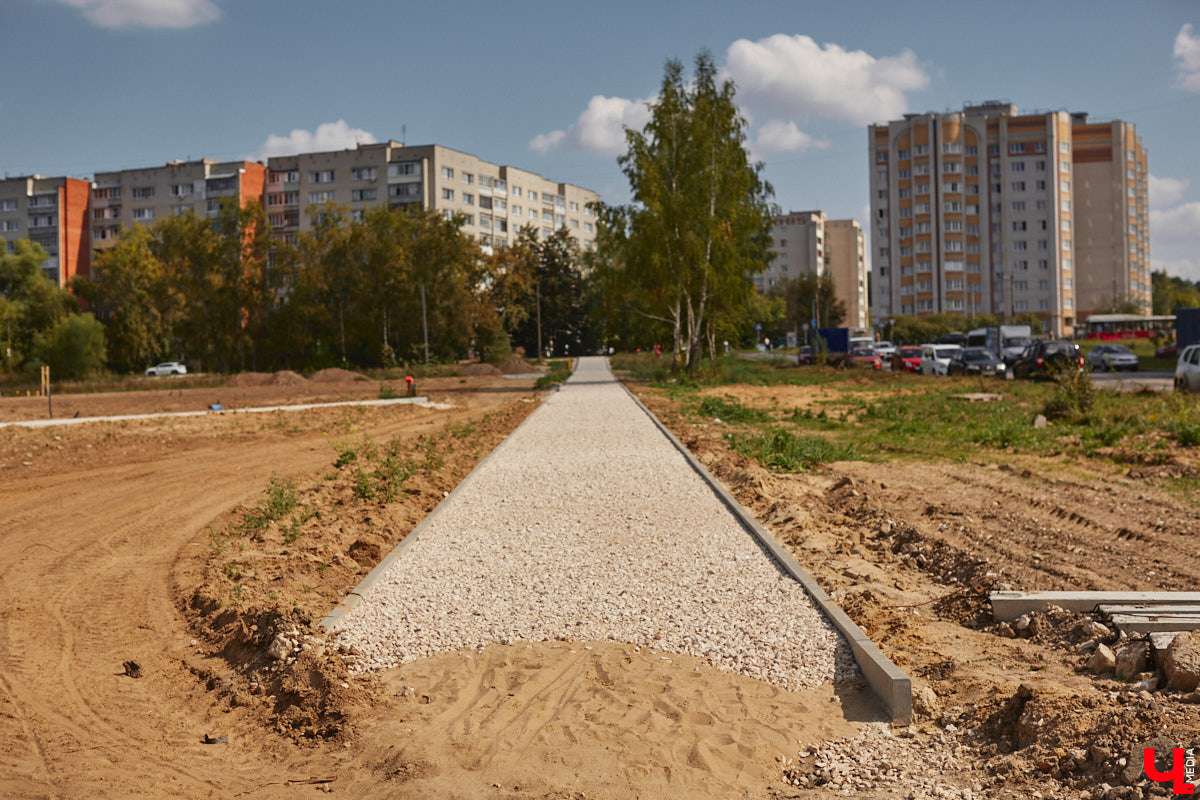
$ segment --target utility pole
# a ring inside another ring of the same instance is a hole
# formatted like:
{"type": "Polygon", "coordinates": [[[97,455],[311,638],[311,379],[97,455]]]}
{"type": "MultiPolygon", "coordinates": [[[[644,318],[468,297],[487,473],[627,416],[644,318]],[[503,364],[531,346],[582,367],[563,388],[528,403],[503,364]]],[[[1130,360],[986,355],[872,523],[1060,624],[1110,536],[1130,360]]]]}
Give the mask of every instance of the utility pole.
{"type": "Polygon", "coordinates": [[[429,361],[428,327],[427,318],[425,288],[424,281],[420,285],[424,344],[425,365],[428,366],[429,361]]]}
{"type": "Polygon", "coordinates": [[[537,312],[537,334],[538,356],[537,356],[539,363],[543,358],[542,331],[540,297],[540,282],[535,285],[537,312]]]}

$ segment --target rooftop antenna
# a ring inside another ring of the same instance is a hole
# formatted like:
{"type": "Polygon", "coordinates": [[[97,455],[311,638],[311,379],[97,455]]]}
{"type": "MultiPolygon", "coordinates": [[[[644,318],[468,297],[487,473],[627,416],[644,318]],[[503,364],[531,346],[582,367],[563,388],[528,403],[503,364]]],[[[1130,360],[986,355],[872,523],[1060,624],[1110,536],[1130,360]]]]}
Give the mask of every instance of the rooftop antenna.
{"type": "Polygon", "coordinates": [[[402,123],[401,129],[402,127],[402,144],[407,145],[406,125],[402,123]]]}

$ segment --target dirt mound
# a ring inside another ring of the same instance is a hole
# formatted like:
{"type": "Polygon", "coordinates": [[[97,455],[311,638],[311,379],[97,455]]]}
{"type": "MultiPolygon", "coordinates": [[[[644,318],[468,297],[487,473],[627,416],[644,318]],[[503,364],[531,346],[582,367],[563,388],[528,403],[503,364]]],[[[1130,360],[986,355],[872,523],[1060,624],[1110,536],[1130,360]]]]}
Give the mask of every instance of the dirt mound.
{"type": "Polygon", "coordinates": [[[460,375],[465,377],[474,376],[497,376],[502,374],[501,370],[494,365],[483,363],[473,363],[461,367],[459,371],[460,375]]]}
{"type": "Polygon", "coordinates": [[[271,385],[281,385],[288,386],[301,385],[307,383],[307,379],[298,373],[290,370],[284,370],[275,372],[270,381],[271,385]]]}
{"type": "Polygon", "coordinates": [[[513,355],[499,365],[499,371],[504,374],[526,374],[539,371],[539,370],[523,358],[519,356],[513,355]]]}
{"type": "Polygon", "coordinates": [[[243,372],[231,376],[225,383],[226,386],[238,388],[255,387],[269,385],[273,382],[273,375],[270,373],[252,372],[243,372]]]}
{"type": "Polygon", "coordinates": [[[309,380],[316,382],[343,382],[363,380],[367,380],[366,376],[359,373],[339,368],[327,368],[314,373],[309,380]]]}

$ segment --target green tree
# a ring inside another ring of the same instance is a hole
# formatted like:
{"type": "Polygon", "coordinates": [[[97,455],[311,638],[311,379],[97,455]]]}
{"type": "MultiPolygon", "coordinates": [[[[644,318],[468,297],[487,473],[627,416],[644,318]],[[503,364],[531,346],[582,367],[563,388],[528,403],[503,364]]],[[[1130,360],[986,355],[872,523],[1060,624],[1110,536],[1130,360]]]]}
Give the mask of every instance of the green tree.
{"type": "Polygon", "coordinates": [[[27,239],[16,240],[13,253],[8,253],[4,240],[0,240],[0,307],[0,342],[3,342],[0,362],[8,369],[15,368],[31,356],[36,336],[52,327],[61,319],[76,308],[76,301],[70,293],[61,289],[45,275],[42,266],[49,256],[43,248],[27,239]]]}
{"type": "Polygon", "coordinates": [[[602,215],[601,222],[618,227],[607,241],[624,245],[620,280],[631,293],[631,310],[671,326],[675,353],[682,352],[689,372],[697,366],[704,338],[716,338],[710,320],[722,312],[730,315],[753,295],[752,276],[766,266],[769,250],[769,232],[773,211],[768,201],[773,189],[761,177],[762,164],[751,165],[745,147],[746,122],[737,111],[732,81],[720,82],[710,52],[698,54],[690,82],[679,61],[668,61],[657,100],[650,105],[651,119],[642,131],[626,130],[627,150],[618,160],[629,181],[634,200],[632,209],[602,215]]]}
{"type": "Polygon", "coordinates": [[[92,277],[77,277],[73,285],[76,291],[88,301],[96,316],[104,325],[107,355],[111,366],[120,371],[138,371],[145,366],[168,357],[182,357],[176,350],[174,323],[183,304],[175,288],[170,285],[161,262],[154,253],[155,240],[152,231],[139,225],[122,231],[116,244],[97,253],[92,263],[92,277]]]}
{"type": "Polygon", "coordinates": [[[768,294],[784,299],[786,306],[786,323],[798,332],[815,317],[819,327],[839,327],[843,325],[846,317],[845,303],[836,296],[834,280],[830,274],[826,273],[819,275],[809,272],[774,286],[768,294]]]}
{"type": "Polygon", "coordinates": [[[34,355],[37,360],[49,366],[53,376],[62,379],[75,379],[103,369],[106,361],[104,326],[90,313],[74,314],[62,318],[49,329],[35,336],[34,355]]]}
{"type": "Polygon", "coordinates": [[[1177,308],[1187,308],[1200,307],[1200,285],[1175,276],[1170,276],[1164,271],[1153,271],[1152,276],[1152,306],[1154,315],[1169,315],[1174,314],[1177,308]]]}
{"type": "Polygon", "coordinates": [[[526,309],[525,318],[513,331],[513,339],[529,353],[538,353],[539,337],[543,349],[555,355],[577,355],[593,348],[594,342],[590,334],[589,317],[579,250],[566,229],[561,227],[548,238],[534,243],[532,229],[527,228],[520,234],[536,255],[531,277],[532,293],[525,296],[526,309]]]}

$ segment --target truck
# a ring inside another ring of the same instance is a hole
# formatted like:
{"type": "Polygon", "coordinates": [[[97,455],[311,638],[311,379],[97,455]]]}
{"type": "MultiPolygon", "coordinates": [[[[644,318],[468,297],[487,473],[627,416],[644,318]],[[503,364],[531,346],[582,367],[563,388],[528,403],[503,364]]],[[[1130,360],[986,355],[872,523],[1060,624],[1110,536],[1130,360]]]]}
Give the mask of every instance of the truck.
{"type": "Polygon", "coordinates": [[[966,347],[983,347],[1004,361],[1007,366],[1011,366],[1032,341],[1032,331],[1030,325],[1001,325],[973,329],[967,333],[966,347]]]}
{"type": "Polygon", "coordinates": [[[873,338],[865,335],[863,330],[843,327],[835,328],[817,328],[814,340],[814,353],[825,353],[829,364],[840,364],[854,348],[873,345],[873,338]]]}
{"type": "Polygon", "coordinates": [[[1179,308],[1175,310],[1176,341],[1177,351],[1181,353],[1186,346],[1200,343],[1200,308],[1179,308]]]}

